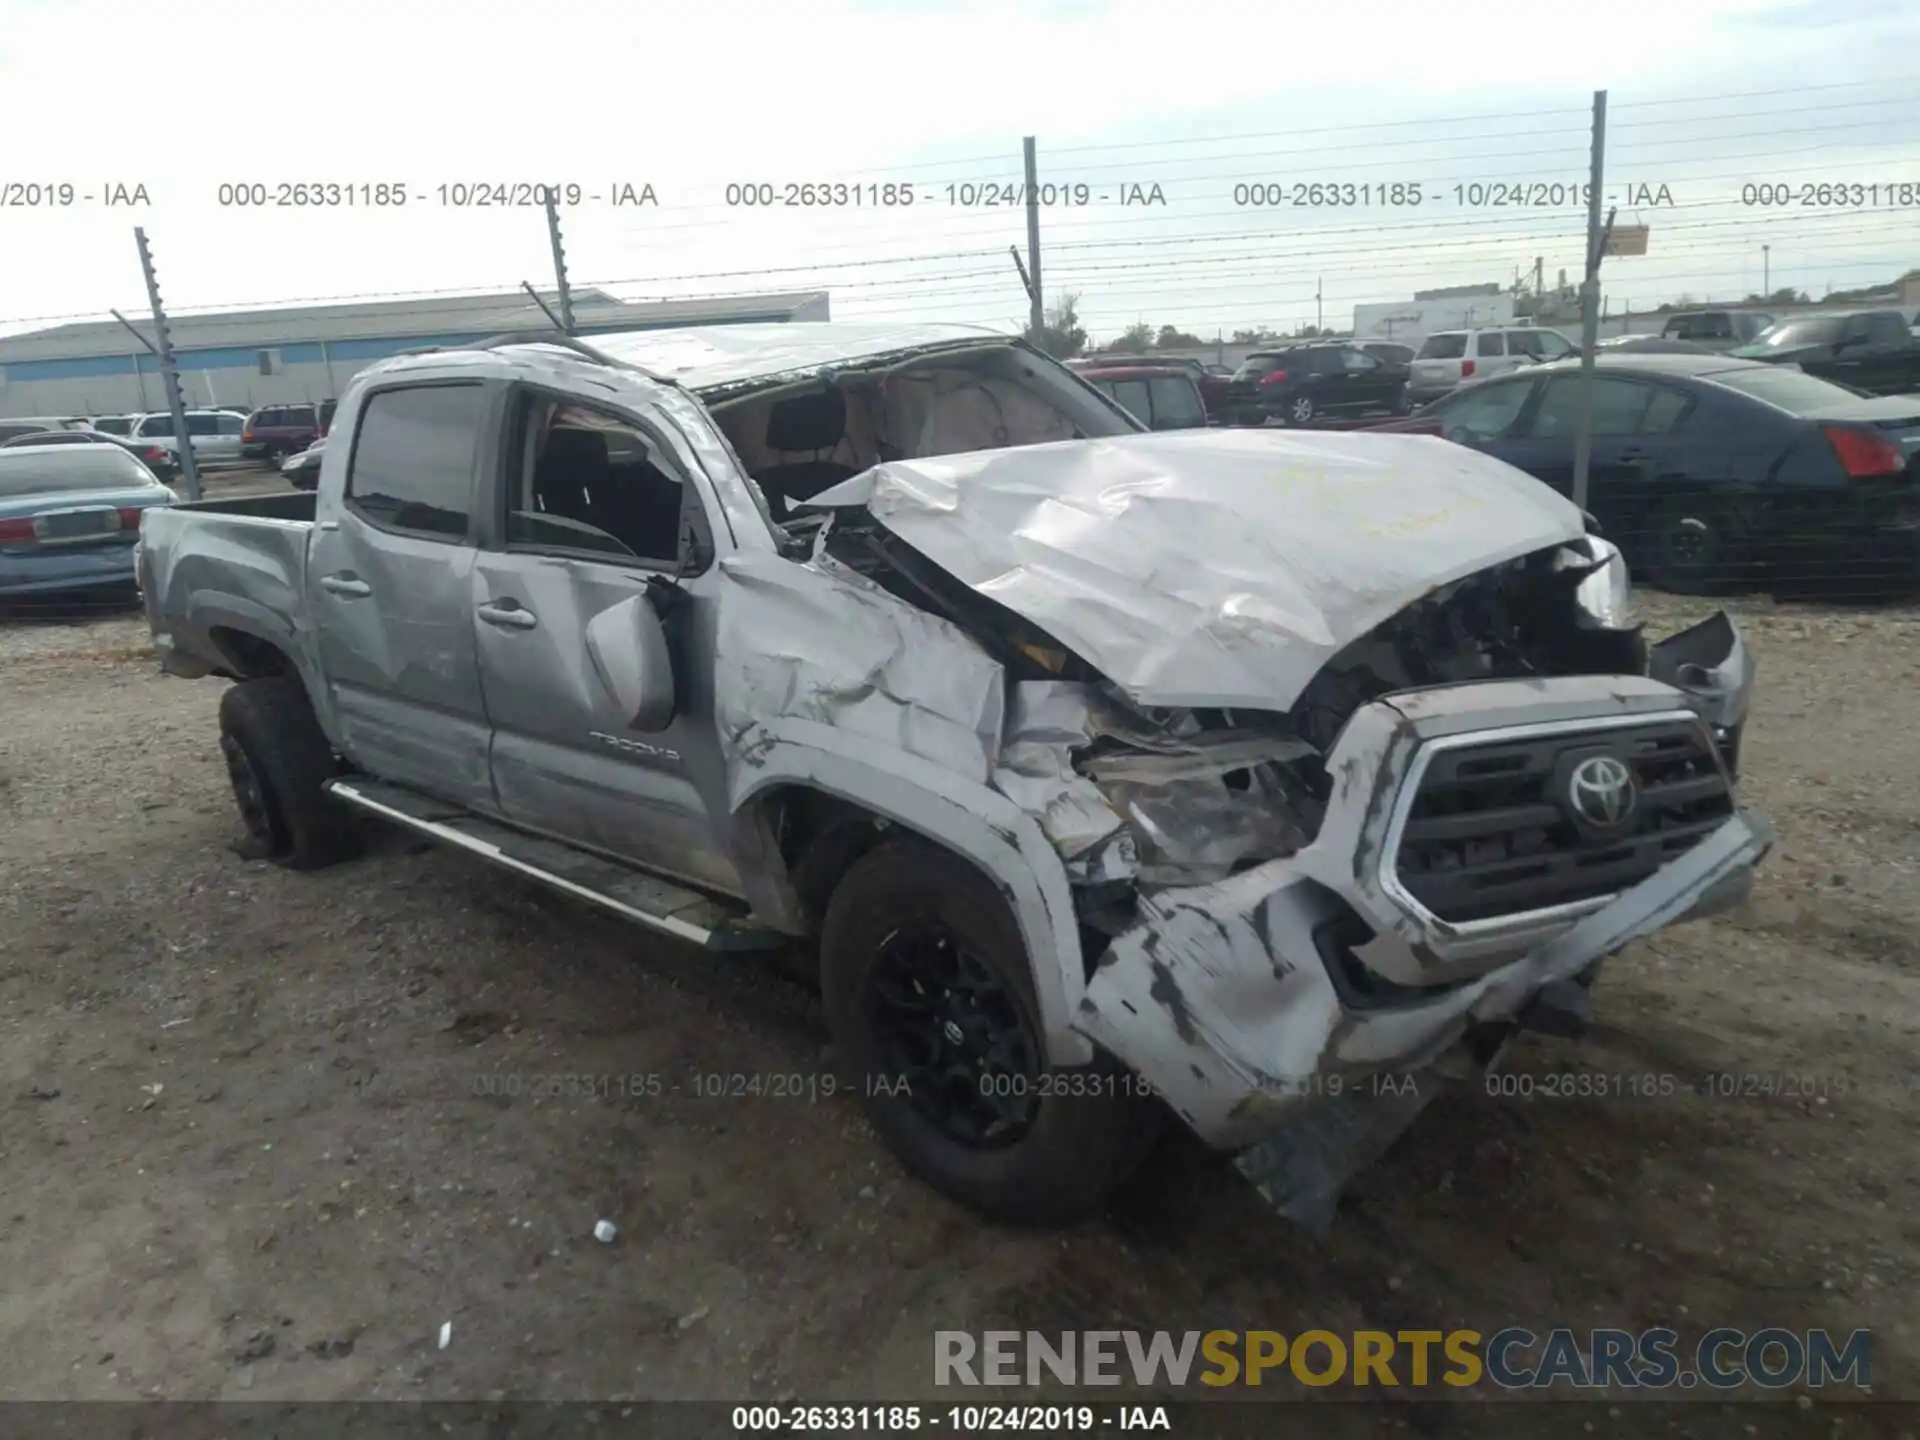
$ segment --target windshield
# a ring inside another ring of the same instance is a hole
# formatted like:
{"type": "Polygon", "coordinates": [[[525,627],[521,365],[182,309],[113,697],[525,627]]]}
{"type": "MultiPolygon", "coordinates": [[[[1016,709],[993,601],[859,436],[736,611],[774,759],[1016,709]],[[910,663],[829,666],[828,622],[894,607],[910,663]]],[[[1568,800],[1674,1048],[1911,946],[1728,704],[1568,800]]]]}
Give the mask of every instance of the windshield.
{"type": "Polygon", "coordinates": [[[1715,372],[1705,377],[1712,382],[1798,415],[1818,413],[1859,399],[1857,392],[1798,370],[1770,366],[1758,369],[1715,372]]]}
{"type": "Polygon", "coordinates": [[[1761,334],[1753,343],[1756,348],[1777,349],[1836,343],[1842,336],[1844,321],[1839,317],[1824,317],[1783,322],[1761,334]]]}
{"type": "Polygon", "coordinates": [[[0,499],[105,489],[136,487],[153,483],[151,474],[135,459],[116,446],[101,444],[85,444],[46,449],[8,449],[0,452],[0,499]]]}

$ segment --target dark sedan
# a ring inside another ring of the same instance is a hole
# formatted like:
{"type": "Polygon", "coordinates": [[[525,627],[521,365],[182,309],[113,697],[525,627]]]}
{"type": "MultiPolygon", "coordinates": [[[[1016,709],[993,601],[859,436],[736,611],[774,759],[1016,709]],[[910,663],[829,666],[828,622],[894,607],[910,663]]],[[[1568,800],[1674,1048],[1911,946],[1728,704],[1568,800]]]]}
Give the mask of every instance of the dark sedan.
{"type": "Polygon", "coordinates": [[[144,509],[175,504],[177,496],[132,455],[106,445],[0,446],[0,597],[123,587],[135,583],[134,549],[144,509]]]}
{"type": "Polygon", "coordinates": [[[149,441],[134,441],[91,429],[28,433],[0,441],[0,448],[52,445],[102,444],[117,446],[141,462],[158,478],[164,481],[179,473],[179,466],[171,452],[149,441]]]}
{"type": "MultiPolygon", "coordinates": [[[[1849,592],[1880,594],[1911,589],[1920,573],[1920,397],[1873,398],[1796,370],[1718,356],[1602,355],[1596,358],[1588,507],[1634,568],[1660,589],[1703,594],[1725,583],[1768,579],[1777,587],[1840,583],[1849,592]]],[[[1581,400],[1580,363],[1569,360],[1488,380],[1448,395],[1414,417],[1372,428],[1436,434],[1507,461],[1566,494],[1571,491],[1581,400]]]]}

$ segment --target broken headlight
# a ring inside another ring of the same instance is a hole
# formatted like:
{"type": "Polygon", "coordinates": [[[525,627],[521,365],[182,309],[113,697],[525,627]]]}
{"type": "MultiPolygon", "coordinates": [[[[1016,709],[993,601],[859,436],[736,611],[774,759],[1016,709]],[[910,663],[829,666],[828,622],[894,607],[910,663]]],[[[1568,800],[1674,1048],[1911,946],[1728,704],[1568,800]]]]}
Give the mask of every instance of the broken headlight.
{"type": "Polygon", "coordinates": [[[1118,753],[1089,760],[1084,769],[1116,812],[1125,818],[1137,858],[1139,883],[1151,886],[1191,886],[1213,883],[1252,866],[1295,852],[1311,839],[1296,813],[1280,765],[1316,752],[1299,740],[1270,737],[1231,738],[1178,753],[1118,753]]]}
{"type": "Polygon", "coordinates": [[[1587,621],[1597,628],[1619,630],[1631,628],[1633,624],[1630,577],[1625,559],[1618,547],[1598,535],[1587,535],[1583,541],[1591,560],[1601,561],[1600,565],[1581,580],[1575,592],[1576,604],[1587,621]]]}

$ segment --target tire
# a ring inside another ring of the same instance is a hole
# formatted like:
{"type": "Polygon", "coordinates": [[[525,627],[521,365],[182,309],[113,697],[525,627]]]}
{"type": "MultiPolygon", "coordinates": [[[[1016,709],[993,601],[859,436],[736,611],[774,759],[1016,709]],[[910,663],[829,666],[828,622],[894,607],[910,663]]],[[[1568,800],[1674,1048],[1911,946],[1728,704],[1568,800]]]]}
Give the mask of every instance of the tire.
{"type": "Polygon", "coordinates": [[[1413,409],[1410,393],[1410,387],[1403,383],[1395,391],[1390,406],[1392,415],[1403,417],[1409,415],[1413,409]]]}
{"type": "Polygon", "coordinates": [[[1720,504],[1704,497],[1678,496],[1652,507],[1643,520],[1637,546],[1640,569],[1651,586],[1675,595],[1703,596],[1725,588],[1744,572],[1743,545],[1729,512],[1720,504]]]}
{"type": "Polygon", "coordinates": [[[272,676],[238,682],[228,689],[220,703],[221,746],[246,832],[248,852],[295,870],[316,870],[352,853],[355,835],[350,814],[323,794],[323,785],[342,770],[312,711],[303,687],[295,678],[272,676]]]}
{"type": "Polygon", "coordinates": [[[829,901],[821,934],[821,984],[828,1022],[844,1070],[861,1091],[870,1120],[893,1154],[931,1186],[992,1218],[1024,1224],[1062,1224],[1092,1212],[1148,1153],[1160,1116],[1121,1068],[1105,1057],[1076,1070],[1049,1070],[1041,1056],[1040,1026],[1025,949],[1013,916],[996,888],[968,864],[920,840],[890,840],[853,864],[829,901]],[[1018,1085],[1014,1097],[1000,1097],[997,1109],[1024,1115],[997,1135],[979,1123],[996,1111],[976,1077],[984,1073],[1018,1085]],[[908,957],[927,957],[923,980],[944,967],[964,988],[941,991],[936,977],[924,988],[902,982],[908,957]],[[977,1069],[966,1065],[957,1046],[962,1020],[976,1056],[991,1042],[1000,1058],[977,1069]],[[946,1062],[948,1085],[926,1083],[927,1068],[902,1059],[903,1051],[932,1055],[931,1064],[946,1062]],[[938,1115],[947,1096],[956,1114],[938,1115]],[[891,998],[905,994],[913,1004],[905,1008],[891,998]],[[912,1016],[925,999],[925,1021],[912,1016]]]}
{"type": "Polygon", "coordinates": [[[1286,423],[1291,426],[1308,425],[1317,417],[1317,410],[1310,396],[1300,395],[1286,401],[1286,423]]]}

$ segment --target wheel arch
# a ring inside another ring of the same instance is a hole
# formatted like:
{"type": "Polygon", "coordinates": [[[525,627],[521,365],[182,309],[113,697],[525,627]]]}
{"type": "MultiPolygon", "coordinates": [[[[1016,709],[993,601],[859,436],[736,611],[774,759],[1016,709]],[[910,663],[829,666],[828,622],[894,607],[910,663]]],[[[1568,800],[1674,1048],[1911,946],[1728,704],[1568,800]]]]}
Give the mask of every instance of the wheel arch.
{"type": "Polygon", "coordinates": [[[204,642],[205,652],[219,660],[215,672],[236,680],[282,675],[299,680],[325,735],[338,747],[340,737],[327,688],[306,635],[296,629],[290,618],[244,597],[228,595],[194,597],[187,618],[188,628],[204,642]]]}
{"type": "Polygon", "coordinates": [[[806,838],[847,844],[848,863],[892,826],[916,835],[977,869],[1006,898],[1025,945],[1049,1062],[1072,1067],[1091,1061],[1092,1045],[1071,1026],[1085,987],[1081,940],[1064,866],[1035,821],[997,791],[905,752],[889,751],[877,758],[870,742],[857,743],[828,727],[790,721],[785,727],[819,734],[756,734],[737,761],[730,802],[737,852],[753,857],[747,873],[766,876],[753,900],[780,927],[803,931],[825,897],[803,893],[819,881],[805,873],[802,857],[781,844],[780,817],[799,801],[822,826],[806,838]],[[871,838],[848,832],[871,826],[871,838]]]}

